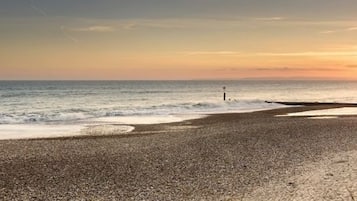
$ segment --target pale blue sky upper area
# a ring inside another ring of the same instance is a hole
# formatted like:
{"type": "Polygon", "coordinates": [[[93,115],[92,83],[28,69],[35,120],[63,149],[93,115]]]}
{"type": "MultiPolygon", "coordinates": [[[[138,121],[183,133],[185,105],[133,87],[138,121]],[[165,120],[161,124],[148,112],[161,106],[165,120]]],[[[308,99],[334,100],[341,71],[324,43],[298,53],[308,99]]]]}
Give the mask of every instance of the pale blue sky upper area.
{"type": "MultiPolygon", "coordinates": [[[[109,42],[121,40],[127,41],[137,35],[133,43],[141,40],[158,42],[184,40],[189,44],[200,42],[203,32],[206,37],[212,36],[211,41],[216,41],[229,38],[238,38],[242,40],[267,41],[278,37],[280,41],[301,39],[303,35],[316,43],[320,39],[340,34],[340,43],[355,43],[355,37],[351,37],[356,28],[355,20],[357,16],[357,0],[0,0],[0,41],[3,46],[14,46],[18,44],[23,46],[23,42],[31,44],[35,41],[45,41],[52,44],[57,40],[60,44],[63,39],[70,41],[84,41],[87,34],[97,34],[95,40],[89,40],[93,43],[97,42],[104,38],[109,42]],[[326,33],[326,37],[320,38],[321,33],[326,33]]],[[[203,49],[211,43],[202,44],[203,49]]],[[[329,43],[333,43],[333,39],[329,38],[329,43]]],[[[232,49],[238,49],[235,45],[232,49]]],[[[225,40],[228,44],[230,40],[225,40]]]]}
{"type": "Polygon", "coordinates": [[[2,0],[0,3],[0,18],[19,18],[23,17],[27,18],[36,17],[41,13],[49,17],[54,17],[93,18],[129,19],[146,18],[152,19],[155,18],[209,18],[232,17],[268,17],[277,16],[295,18],[324,19],[342,19],[354,17],[357,9],[357,0],[2,0]]]}

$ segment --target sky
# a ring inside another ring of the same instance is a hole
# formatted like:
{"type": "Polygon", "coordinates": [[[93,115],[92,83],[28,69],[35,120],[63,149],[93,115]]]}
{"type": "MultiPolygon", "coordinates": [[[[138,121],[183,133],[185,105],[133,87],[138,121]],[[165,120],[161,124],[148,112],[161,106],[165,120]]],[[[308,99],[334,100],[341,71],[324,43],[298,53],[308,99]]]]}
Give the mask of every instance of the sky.
{"type": "Polygon", "coordinates": [[[135,0],[1,0],[0,5],[0,79],[5,80],[170,80],[212,79],[357,79],[357,0],[351,0],[135,0]]]}

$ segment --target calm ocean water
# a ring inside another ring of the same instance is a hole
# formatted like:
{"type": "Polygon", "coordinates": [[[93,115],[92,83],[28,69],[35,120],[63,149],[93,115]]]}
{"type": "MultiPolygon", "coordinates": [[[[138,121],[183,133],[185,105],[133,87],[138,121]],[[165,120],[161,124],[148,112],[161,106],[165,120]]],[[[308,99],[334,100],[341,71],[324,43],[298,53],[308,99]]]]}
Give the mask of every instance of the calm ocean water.
{"type": "Polygon", "coordinates": [[[58,132],[60,126],[69,126],[100,124],[99,122],[114,123],[118,124],[135,123],[160,122],[160,119],[165,121],[169,119],[176,120],[184,119],[181,115],[192,115],[223,112],[239,112],[259,110],[279,107],[279,105],[267,104],[264,100],[283,101],[310,101],[333,102],[357,102],[357,82],[331,81],[0,81],[0,136],[7,132],[14,136],[37,127],[34,131],[46,130],[43,126],[49,126],[58,132]],[[223,102],[223,86],[227,87],[227,97],[230,101],[223,102]],[[20,129],[22,125],[24,129],[18,130],[12,128],[20,129]]]}

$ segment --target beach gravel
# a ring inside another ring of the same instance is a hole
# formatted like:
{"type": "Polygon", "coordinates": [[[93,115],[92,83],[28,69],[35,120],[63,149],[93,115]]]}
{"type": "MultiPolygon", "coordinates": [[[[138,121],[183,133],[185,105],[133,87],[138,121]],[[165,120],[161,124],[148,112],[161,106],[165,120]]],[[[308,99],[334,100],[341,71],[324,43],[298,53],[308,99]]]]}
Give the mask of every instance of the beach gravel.
{"type": "Polygon", "coordinates": [[[138,125],[134,131],[125,135],[80,137],[68,138],[28,140],[14,140],[0,141],[0,199],[5,200],[342,200],[357,200],[356,177],[357,117],[349,116],[333,119],[308,119],[304,117],[274,117],[289,112],[324,108],[320,106],[308,106],[240,114],[219,114],[200,119],[168,124],[148,125],[138,125]]]}

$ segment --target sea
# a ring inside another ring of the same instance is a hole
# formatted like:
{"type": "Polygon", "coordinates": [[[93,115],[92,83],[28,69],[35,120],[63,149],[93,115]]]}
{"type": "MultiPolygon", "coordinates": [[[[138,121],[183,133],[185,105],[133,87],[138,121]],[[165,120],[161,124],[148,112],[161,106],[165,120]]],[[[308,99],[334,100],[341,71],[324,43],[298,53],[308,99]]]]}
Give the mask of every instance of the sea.
{"type": "Polygon", "coordinates": [[[83,135],[109,135],[117,133],[125,133],[133,130],[137,124],[168,123],[203,117],[215,113],[248,112],[285,107],[279,104],[268,103],[265,101],[301,101],[357,103],[357,81],[310,81],[288,80],[215,80],[201,81],[0,81],[0,140],[11,139],[44,138],[83,135]],[[224,90],[226,94],[226,102],[223,99],[224,90]]]}

